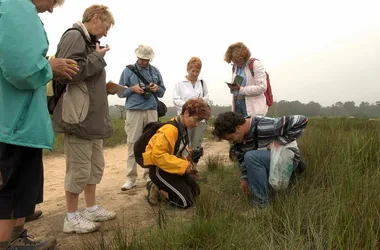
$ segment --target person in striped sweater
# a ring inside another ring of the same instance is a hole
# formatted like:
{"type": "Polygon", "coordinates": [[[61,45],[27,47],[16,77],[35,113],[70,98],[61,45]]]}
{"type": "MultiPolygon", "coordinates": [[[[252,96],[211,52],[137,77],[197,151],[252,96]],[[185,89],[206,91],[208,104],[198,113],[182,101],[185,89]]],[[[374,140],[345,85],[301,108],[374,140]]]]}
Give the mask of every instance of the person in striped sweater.
{"type": "MultiPolygon", "coordinates": [[[[269,174],[270,166],[270,150],[256,150],[259,148],[264,148],[274,142],[274,145],[286,145],[293,142],[300,137],[309,120],[305,116],[299,115],[285,116],[277,118],[273,118],[261,116],[244,117],[240,113],[232,112],[226,112],[218,115],[214,123],[214,129],[212,133],[216,138],[226,140],[231,143],[230,158],[236,159],[239,163],[239,167],[241,172],[241,180],[240,187],[244,194],[248,195],[250,190],[253,195],[252,203],[254,207],[262,208],[268,205],[270,194],[269,174]]],[[[293,171],[300,171],[300,168],[305,168],[301,158],[300,151],[296,143],[287,149],[289,149],[294,152],[293,166],[293,171]]]]}

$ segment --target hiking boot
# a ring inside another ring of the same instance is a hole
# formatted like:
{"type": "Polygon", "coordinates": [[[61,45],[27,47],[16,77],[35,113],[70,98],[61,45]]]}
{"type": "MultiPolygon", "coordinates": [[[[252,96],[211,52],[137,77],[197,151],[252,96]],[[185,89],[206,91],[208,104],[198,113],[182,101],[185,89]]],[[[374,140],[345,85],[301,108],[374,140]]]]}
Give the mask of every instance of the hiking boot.
{"type": "Polygon", "coordinates": [[[88,220],[94,222],[99,222],[111,220],[116,218],[116,213],[112,211],[107,210],[100,206],[98,206],[98,207],[94,212],[90,212],[86,209],[81,213],[81,217],[82,216],[88,220]]]}
{"type": "Polygon", "coordinates": [[[147,198],[147,202],[151,205],[157,205],[161,200],[162,202],[161,194],[158,188],[152,181],[148,181],[146,185],[146,188],[148,192],[147,198]]]}
{"type": "Polygon", "coordinates": [[[68,220],[66,215],[65,217],[63,231],[65,233],[76,233],[80,234],[85,233],[90,233],[98,230],[100,226],[100,224],[95,222],[90,221],[79,214],[78,213],[75,217],[69,220],[68,220]]]}
{"type": "Polygon", "coordinates": [[[30,222],[36,220],[42,215],[42,211],[40,210],[35,210],[35,211],[32,215],[28,216],[25,218],[25,222],[30,222]]]}
{"type": "Polygon", "coordinates": [[[132,189],[134,187],[136,187],[136,183],[131,181],[126,181],[128,182],[125,182],[121,188],[121,191],[126,191],[132,189]]]}
{"type": "Polygon", "coordinates": [[[6,250],[53,250],[57,244],[57,242],[55,238],[50,238],[46,240],[39,240],[33,241],[33,236],[29,236],[27,233],[27,230],[25,230],[21,233],[20,237],[15,239],[11,241],[9,246],[6,250]]]}

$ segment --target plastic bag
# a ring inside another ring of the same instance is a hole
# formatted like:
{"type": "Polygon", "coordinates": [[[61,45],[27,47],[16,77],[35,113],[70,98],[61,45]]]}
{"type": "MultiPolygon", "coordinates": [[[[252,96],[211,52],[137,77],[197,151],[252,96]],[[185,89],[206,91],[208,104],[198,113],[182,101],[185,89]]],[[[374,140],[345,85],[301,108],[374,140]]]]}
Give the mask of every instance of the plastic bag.
{"type": "Polygon", "coordinates": [[[293,144],[293,142],[284,146],[280,145],[275,146],[274,142],[270,143],[271,150],[270,167],[269,180],[269,184],[277,191],[283,190],[288,187],[291,176],[294,169],[293,158],[294,160],[294,152],[288,149],[288,147],[297,147],[295,140],[293,144]]]}

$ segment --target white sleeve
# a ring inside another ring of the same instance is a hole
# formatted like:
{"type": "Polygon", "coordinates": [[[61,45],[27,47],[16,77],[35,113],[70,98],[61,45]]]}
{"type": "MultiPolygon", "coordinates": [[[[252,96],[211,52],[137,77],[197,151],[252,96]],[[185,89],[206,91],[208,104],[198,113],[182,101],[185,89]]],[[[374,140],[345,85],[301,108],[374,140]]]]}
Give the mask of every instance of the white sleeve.
{"type": "Polygon", "coordinates": [[[256,60],[254,62],[254,72],[253,85],[242,87],[240,88],[239,93],[240,94],[247,96],[258,96],[266,92],[267,87],[266,74],[263,66],[260,61],[256,60]]]}
{"type": "Polygon", "coordinates": [[[181,98],[180,93],[180,86],[179,86],[181,82],[179,82],[175,84],[173,94],[173,104],[178,108],[182,109],[182,107],[185,103],[185,101],[181,98]]]}
{"type": "Polygon", "coordinates": [[[202,88],[203,94],[203,98],[205,102],[209,103],[210,99],[209,93],[208,90],[207,84],[205,80],[201,80],[203,81],[203,90],[202,88]]]}

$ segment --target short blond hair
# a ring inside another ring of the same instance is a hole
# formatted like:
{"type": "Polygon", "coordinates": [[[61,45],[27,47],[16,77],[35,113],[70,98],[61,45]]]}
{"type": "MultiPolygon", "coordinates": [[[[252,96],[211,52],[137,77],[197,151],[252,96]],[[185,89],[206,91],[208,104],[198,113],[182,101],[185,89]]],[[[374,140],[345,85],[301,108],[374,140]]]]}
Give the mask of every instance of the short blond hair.
{"type": "Polygon", "coordinates": [[[187,65],[187,70],[188,70],[192,67],[198,68],[200,71],[202,67],[202,63],[201,60],[197,57],[192,57],[189,61],[187,65]]]}
{"type": "Polygon", "coordinates": [[[96,5],[96,4],[87,8],[83,14],[82,21],[82,23],[84,23],[88,22],[92,19],[95,14],[99,14],[98,15],[101,20],[109,25],[109,27],[113,26],[115,23],[114,18],[108,7],[103,5],[96,5]]]}
{"type": "Polygon", "coordinates": [[[54,8],[60,6],[64,4],[65,0],[55,0],[55,1],[53,5],[54,8]]]}

